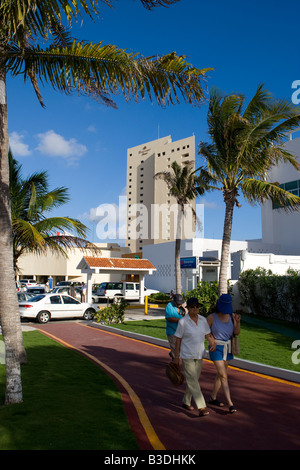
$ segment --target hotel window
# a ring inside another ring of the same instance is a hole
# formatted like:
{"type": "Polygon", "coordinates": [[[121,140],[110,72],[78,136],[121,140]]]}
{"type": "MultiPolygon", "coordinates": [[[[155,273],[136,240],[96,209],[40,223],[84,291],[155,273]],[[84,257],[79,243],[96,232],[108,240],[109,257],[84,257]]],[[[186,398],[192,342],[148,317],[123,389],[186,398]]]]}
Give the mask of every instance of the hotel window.
{"type": "MultiPolygon", "coordinates": [[[[279,187],[299,197],[300,197],[300,180],[296,180],[294,181],[280,184],[279,187]]],[[[274,209],[278,209],[282,207],[279,203],[274,201],[272,205],[273,210],[274,209]]]]}

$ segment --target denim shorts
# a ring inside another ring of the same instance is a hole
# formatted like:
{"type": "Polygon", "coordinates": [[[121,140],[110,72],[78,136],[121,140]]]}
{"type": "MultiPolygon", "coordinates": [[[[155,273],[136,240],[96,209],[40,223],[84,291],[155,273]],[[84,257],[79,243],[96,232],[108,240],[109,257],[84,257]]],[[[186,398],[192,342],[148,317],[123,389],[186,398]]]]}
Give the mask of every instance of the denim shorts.
{"type": "MultiPolygon", "coordinates": [[[[212,352],[210,350],[209,352],[209,356],[212,361],[218,361],[223,360],[223,353],[224,345],[216,345],[216,350],[212,352]]],[[[232,353],[227,353],[227,357],[226,360],[229,361],[233,359],[234,357],[232,353]]]]}

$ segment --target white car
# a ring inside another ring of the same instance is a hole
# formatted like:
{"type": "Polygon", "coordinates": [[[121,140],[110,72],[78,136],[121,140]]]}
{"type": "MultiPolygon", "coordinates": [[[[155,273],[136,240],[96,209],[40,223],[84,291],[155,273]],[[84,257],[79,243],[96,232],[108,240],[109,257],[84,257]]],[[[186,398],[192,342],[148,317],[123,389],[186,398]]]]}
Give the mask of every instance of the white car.
{"type": "Polygon", "coordinates": [[[21,285],[25,287],[25,288],[32,287],[39,287],[44,286],[44,284],[38,283],[35,280],[31,279],[20,279],[19,281],[21,285]]]}
{"type": "MultiPolygon", "coordinates": [[[[132,300],[139,300],[140,291],[140,284],[136,282],[121,281],[119,282],[104,282],[100,284],[97,290],[97,296],[99,300],[107,299],[111,299],[113,300],[117,299],[132,300]]],[[[149,289],[144,286],[144,296],[148,296],[155,293],[160,292],[155,290],[149,289]]]]}
{"type": "Polygon", "coordinates": [[[96,311],[95,307],[91,304],[87,303],[82,303],[70,296],[65,294],[55,294],[50,293],[46,294],[40,294],[27,301],[19,303],[20,317],[23,318],[33,319],[41,323],[46,323],[52,319],[72,318],[79,317],[88,320],[92,319],[96,311]]]}
{"type": "MultiPolygon", "coordinates": [[[[52,292],[53,293],[65,294],[70,295],[71,286],[57,286],[59,287],[55,287],[52,292]]],[[[75,295],[77,300],[81,300],[81,295],[82,289],[79,287],[75,287],[75,295]]]]}

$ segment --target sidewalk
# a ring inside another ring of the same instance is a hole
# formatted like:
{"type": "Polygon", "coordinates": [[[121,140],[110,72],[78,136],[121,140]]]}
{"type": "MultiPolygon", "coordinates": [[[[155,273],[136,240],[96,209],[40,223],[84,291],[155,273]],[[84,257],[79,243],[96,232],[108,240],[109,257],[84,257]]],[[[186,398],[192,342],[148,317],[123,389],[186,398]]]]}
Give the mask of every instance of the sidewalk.
{"type": "Polygon", "coordinates": [[[145,314],[144,307],[140,306],[140,307],[133,308],[129,308],[125,310],[125,319],[126,321],[135,320],[135,321],[140,320],[145,320],[164,319],[165,317],[165,309],[163,308],[148,308],[148,312],[149,313],[145,314]]]}
{"type": "MultiPolygon", "coordinates": [[[[299,385],[278,380],[230,367],[230,386],[238,412],[233,415],[228,414],[228,407],[220,408],[209,406],[210,414],[207,418],[199,418],[197,412],[184,410],[181,405],[185,385],[178,387],[173,386],[166,376],[165,367],[169,359],[166,348],[110,332],[95,325],[76,322],[66,324],[51,323],[39,325],[38,329],[58,341],[73,348],[94,361],[111,376],[114,381],[119,385],[127,415],[138,441],[141,450],[184,450],[188,451],[207,450],[298,450],[300,445],[299,430],[300,407],[299,400],[299,385]],[[284,400],[284,412],[280,413],[278,406],[284,400]]],[[[209,399],[215,376],[215,368],[210,361],[204,360],[201,378],[201,387],[205,398],[209,399]]]]}
{"type": "MultiPolygon", "coordinates": [[[[236,357],[231,361],[231,365],[240,369],[255,373],[263,374],[269,376],[280,379],[294,382],[298,384],[300,383],[300,372],[297,372],[270,366],[263,363],[254,362],[236,357]]],[[[165,318],[165,308],[148,308],[148,314],[146,315],[142,306],[138,308],[128,308],[125,312],[125,321],[135,321],[142,320],[146,321],[165,318]]],[[[138,339],[167,348],[169,347],[167,340],[163,340],[138,334],[124,330],[117,329],[118,334],[120,335],[138,339]]],[[[107,326],[94,323],[94,327],[109,331],[114,331],[115,329],[113,325],[107,326]]],[[[244,319],[248,322],[248,317],[244,319]]],[[[206,358],[208,358],[208,354],[206,353],[206,358]]]]}

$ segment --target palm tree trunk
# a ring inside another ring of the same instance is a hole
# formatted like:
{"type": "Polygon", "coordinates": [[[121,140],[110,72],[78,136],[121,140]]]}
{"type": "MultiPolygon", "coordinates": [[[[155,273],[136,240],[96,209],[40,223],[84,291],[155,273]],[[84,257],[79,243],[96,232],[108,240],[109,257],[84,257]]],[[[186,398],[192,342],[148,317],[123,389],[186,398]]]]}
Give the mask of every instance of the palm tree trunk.
{"type": "Polygon", "coordinates": [[[5,348],[6,374],[6,383],[5,404],[11,404],[23,402],[22,391],[20,357],[20,321],[18,304],[16,291],[14,269],[10,202],[9,179],[8,150],[9,146],[8,131],[8,120],[6,96],[6,74],[4,68],[0,62],[0,254],[0,314],[2,334],[4,339],[5,348]]]}
{"type": "Polygon", "coordinates": [[[225,215],[223,233],[221,253],[221,258],[219,278],[219,295],[223,294],[228,292],[227,279],[228,268],[230,247],[231,236],[233,216],[234,201],[231,197],[227,198],[224,193],[225,207],[225,215]]]}

